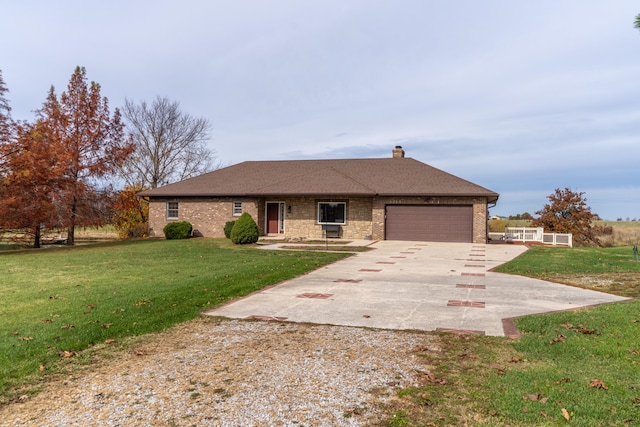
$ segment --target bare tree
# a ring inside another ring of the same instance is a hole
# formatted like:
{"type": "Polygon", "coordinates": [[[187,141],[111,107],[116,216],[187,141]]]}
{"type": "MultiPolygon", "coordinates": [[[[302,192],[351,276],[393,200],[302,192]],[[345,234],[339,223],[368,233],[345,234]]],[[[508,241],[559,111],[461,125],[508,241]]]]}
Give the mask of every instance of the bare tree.
{"type": "Polygon", "coordinates": [[[121,170],[122,176],[130,187],[154,188],[201,174],[212,170],[216,152],[206,146],[211,126],[207,119],[194,117],[179,110],[179,102],[174,102],[164,97],[157,97],[150,106],[144,100],[138,104],[126,99],[123,112],[136,147],[134,153],[121,170]]]}
{"type": "Polygon", "coordinates": [[[9,92],[5,84],[3,79],[1,69],[0,71],[0,143],[4,143],[8,142],[10,138],[12,125],[11,114],[11,108],[8,101],[4,95],[9,92]]]}

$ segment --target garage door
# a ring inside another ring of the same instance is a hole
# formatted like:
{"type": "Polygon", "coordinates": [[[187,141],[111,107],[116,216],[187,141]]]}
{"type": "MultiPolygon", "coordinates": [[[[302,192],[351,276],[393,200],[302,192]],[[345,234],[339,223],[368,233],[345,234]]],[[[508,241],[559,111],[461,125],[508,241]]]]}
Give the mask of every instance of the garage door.
{"type": "Polygon", "coordinates": [[[473,207],[469,205],[461,206],[457,205],[421,206],[407,205],[386,205],[385,238],[389,240],[398,240],[444,242],[473,242],[473,207]]]}

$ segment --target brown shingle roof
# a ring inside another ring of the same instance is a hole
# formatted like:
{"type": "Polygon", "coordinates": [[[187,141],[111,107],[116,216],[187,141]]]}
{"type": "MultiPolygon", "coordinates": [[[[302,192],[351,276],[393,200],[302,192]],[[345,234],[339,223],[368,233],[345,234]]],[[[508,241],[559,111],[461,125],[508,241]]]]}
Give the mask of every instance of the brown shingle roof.
{"type": "Polygon", "coordinates": [[[248,161],[155,189],[142,192],[140,196],[161,197],[207,196],[310,196],[329,195],[362,196],[475,196],[488,197],[490,201],[497,200],[499,194],[411,158],[382,158],[378,159],[308,160],[286,161],[248,161]]]}

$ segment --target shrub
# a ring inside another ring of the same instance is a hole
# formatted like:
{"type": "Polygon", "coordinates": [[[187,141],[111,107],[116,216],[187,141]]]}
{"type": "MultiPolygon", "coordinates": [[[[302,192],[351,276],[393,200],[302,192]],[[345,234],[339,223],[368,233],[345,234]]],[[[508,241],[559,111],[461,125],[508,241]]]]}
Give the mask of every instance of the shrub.
{"type": "Polygon", "coordinates": [[[192,226],[189,222],[183,221],[173,222],[166,225],[163,229],[163,231],[167,240],[176,239],[186,239],[191,237],[192,226]]]}
{"type": "Polygon", "coordinates": [[[225,223],[224,230],[224,234],[226,238],[230,238],[231,236],[231,232],[236,222],[237,221],[229,221],[225,223]]]}
{"type": "Polygon", "coordinates": [[[233,243],[238,244],[246,244],[258,242],[259,233],[258,226],[250,215],[244,212],[235,223],[231,231],[230,237],[233,243]]]}

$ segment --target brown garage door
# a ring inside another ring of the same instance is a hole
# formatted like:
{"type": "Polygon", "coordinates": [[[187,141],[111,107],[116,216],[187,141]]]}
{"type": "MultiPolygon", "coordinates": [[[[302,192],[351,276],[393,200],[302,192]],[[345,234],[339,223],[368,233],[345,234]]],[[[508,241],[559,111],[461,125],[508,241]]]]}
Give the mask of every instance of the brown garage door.
{"type": "Polygon", "coordinates": [[[386,205],[385,238],[389,240],[398,240],[444,242],[473,242],[473,209],[471,205],[440,205],[436,206],[430,205],[426,206],[408,205],[386,205]]]}

